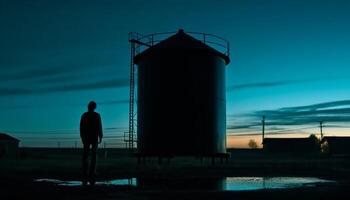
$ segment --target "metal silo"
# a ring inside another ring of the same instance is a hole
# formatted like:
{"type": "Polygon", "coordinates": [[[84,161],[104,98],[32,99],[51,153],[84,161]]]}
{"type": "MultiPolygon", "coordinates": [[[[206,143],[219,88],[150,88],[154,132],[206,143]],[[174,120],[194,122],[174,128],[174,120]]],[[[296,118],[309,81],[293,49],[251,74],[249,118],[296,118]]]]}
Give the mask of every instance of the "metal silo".
{"type": "Polygon", "coordinates": [[[137,85],[137,148],[139,153],[145,156],[213,156],[217,154],[226,153],[226,118],[225,67],[229,62],[228,42],[223,45],[209,40],[210,37],[222,40],[216,36],[207,34],[185,32],[181,29],[169,37],[160,41],[156,40],[157,34],[149,35],[146,43],[136,39],[137,44],[148,46],[145,50],[139,52],[134,58],[134,63],[138,66],[137,85]],[[215,49],[209,43],[220,45],[226,49],[223,53],[215,49]]]}

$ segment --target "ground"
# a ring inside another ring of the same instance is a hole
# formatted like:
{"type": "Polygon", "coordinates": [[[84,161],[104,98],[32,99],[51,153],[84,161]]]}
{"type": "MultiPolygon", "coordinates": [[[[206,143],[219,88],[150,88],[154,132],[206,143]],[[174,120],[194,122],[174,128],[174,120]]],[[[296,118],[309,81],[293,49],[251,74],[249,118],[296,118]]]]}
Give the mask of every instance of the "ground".
{"type": "Polygon", "coordinates": [[[338,184],[321,184],[316,187],[308,188],[238,192],[207,190],[183,190],[166,188],[152,189],[142,189],[129,186],[70,187],[58,186],[54,184],[32,182],[36,178],[54,178],[62,180],[80,180],[80,160],[81,150],[77,149],[22,149],[19,158],[13,159],[0,160],[0,199],[17,199],[21,198],[46,199],[200,199],[250,199],[254,198],[283,199],[307,198],[316,199],[328,199],[345,195],[350,187],[349,181],[350,173],[350,161],[348,157],[340,156],[316,155],[302,155],[268,154],[258,150],[231,150],[231,158],[223,164],[217,161],[214,165],[209,158],[202,163],[196,158],[175,158],[169,162],[163,162],[161,166],[155,158],[146,160],[146,163],[138,164],[137,159],[126,151],[119,149],[100,149],[98,159],[98,180],[104,180],[120,178],[141,177],[193,178],[208,177],[243,176],[300,176],[317,177],[336,180],[338,184]]]}

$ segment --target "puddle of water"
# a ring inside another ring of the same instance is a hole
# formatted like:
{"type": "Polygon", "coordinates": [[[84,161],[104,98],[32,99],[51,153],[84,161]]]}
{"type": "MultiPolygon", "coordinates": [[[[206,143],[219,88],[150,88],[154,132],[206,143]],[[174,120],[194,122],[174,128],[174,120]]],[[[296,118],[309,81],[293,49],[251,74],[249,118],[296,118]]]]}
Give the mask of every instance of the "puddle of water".
{"type": "MultiPolygon", "coordinates": [[[[96,185],[115,186],[120,186],[124,185],[147,189],[167,189],[198,190],[206,190],[229,191],[243,191],[267,189],[282,189],[304,187],[314,187],[321,183],[332,183],[333,181],[311,177],[224,177],[222,178],[210,178],[188,179],[173,179],[139,178],[119,179],[96,182],[96,185]]],[[[62,186],[82,186],[82,181],[65,181],[54,179],[35,179],[34,182],[47,182],[62,186]]]]}
{"type": "MultiPolygon", "coordinates": [[[[97,185],[104,185],[121,186],[125,185],[132,186],[136,186],[136,178],[132,178],[128,179],[119,179],[103,181],[98,181],[94,184],[97,185]]],[[[51,183],[55,184],[59,186],[82,186],[82,182],[80,181],[64,181],[56,179],[47,179],[43,178],[45,179],[35,179],[34,182],[44,182],[51,183]]]]}
{"type": "Polygon", "coordinates": [[[335,181],[333,181],[322,179],[310,177],[226,177],[226,186],[225,191],[242,191],[249,190],[272,189],[285,189],[289,188],[308,187],[315,187],[319,183],[331,183],[335,181]]]}

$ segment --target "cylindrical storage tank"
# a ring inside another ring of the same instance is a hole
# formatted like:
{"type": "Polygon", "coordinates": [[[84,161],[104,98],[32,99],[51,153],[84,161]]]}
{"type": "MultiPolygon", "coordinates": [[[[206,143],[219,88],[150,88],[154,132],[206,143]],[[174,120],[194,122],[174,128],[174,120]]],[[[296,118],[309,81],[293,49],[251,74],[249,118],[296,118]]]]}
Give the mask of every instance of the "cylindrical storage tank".
{"type": "Polygon", "coordinates": [[[210,156],[219,153],[226,153],[226,104],[225,81],[225,66],[230,62],[227,56],[180,30],[178,33],[164,40],[135,56],[134,61],[138,66],[137,89],[137,119],[138,153],[150,156],[210,156]]]}

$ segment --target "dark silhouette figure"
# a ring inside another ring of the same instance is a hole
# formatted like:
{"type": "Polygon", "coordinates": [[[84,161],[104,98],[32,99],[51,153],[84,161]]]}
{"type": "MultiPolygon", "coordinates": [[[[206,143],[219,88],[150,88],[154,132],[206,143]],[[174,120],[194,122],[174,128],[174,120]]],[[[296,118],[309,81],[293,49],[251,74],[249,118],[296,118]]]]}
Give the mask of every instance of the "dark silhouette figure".
{"type": "Polygon", "coordinates": [[[99,114],[93,111],[96,109],[96,103],[92,100],[88,105],[88,112],[86,112],[81,116],[80,127],[80,134],[83,144],[83,156],[82,160],[83,176],[83,185],[87,185],[88,180],[92,186],[95,184],[95,179],[96,155],[98,144],[101,143],[103,135],[102,128],[101,118],[99,114]],[[91,156],[90,169],[89,166],[88,159],[89,155],[90,148],[91,146],[91,156]]]}

